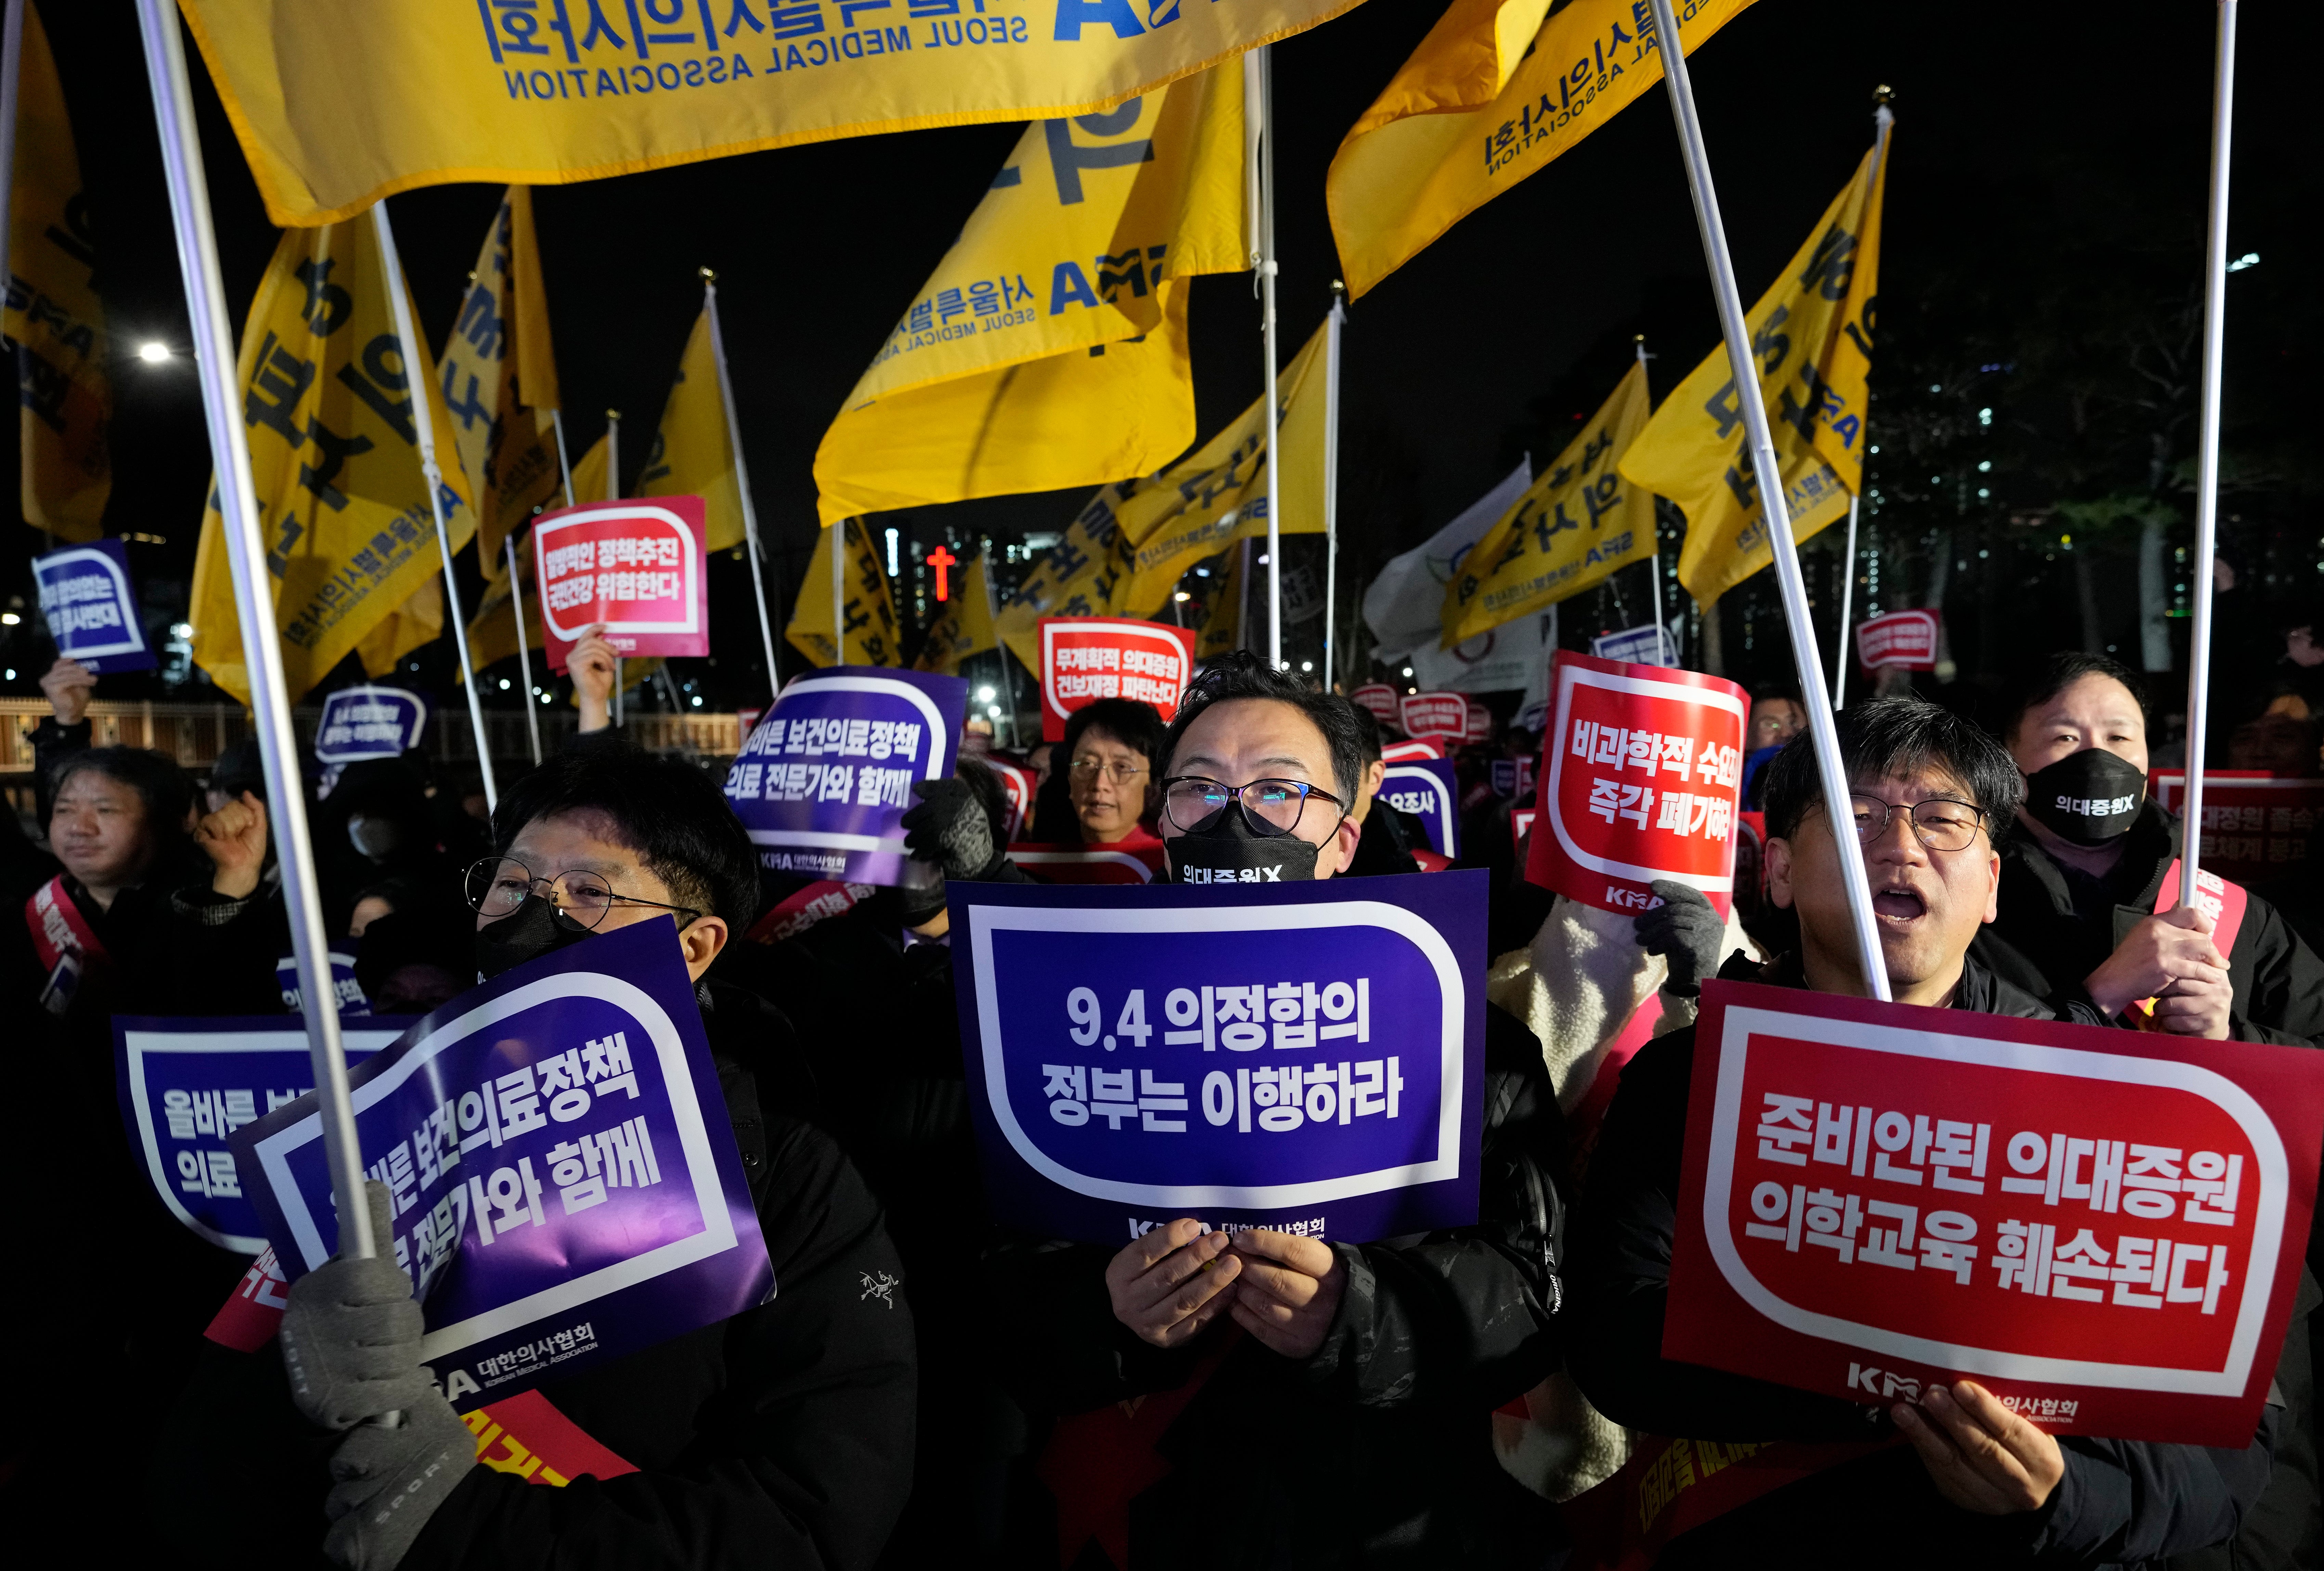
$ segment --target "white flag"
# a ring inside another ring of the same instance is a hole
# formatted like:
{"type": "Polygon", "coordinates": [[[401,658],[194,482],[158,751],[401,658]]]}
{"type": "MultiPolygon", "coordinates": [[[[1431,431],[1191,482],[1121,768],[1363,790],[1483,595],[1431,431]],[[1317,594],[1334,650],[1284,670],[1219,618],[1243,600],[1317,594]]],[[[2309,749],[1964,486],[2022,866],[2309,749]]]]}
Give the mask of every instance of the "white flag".
{"type": "Polygon", "coordinates": [[[1361,612],[1376,640],[1376,659],[1393,665],[1414,658],[1416,652],[1436,652],[1442,640],[1445,587],[1470,548],[1515,506],[1532,482],[1529,456],[1500,484],[1418,547],[1389,559],[1366,591],[1361,612]]]}

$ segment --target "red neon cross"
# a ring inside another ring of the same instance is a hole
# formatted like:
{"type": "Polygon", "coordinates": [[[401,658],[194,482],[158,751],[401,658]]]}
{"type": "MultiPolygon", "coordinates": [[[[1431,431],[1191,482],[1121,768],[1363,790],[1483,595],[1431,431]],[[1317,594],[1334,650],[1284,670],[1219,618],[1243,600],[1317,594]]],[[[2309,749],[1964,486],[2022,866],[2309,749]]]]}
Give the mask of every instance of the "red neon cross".
{"type": "Polygon", "coordinates": [[[940,544],[926,557],[925,561],[936,570],[936,598],[940,602],[948,601],[949,594],[947,569],[959,560],[946,548],[940,544]]]}

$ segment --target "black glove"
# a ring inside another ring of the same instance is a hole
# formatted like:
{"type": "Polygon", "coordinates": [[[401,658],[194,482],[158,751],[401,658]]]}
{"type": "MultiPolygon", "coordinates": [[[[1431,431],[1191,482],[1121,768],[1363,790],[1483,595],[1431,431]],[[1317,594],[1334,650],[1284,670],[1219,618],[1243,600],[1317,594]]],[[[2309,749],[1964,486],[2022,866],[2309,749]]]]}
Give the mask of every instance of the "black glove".
{"type": "Polygon", "coordinates": [[[334,1483],[324,1508],[331,1524],[323,1544],[327,1557],[348,1571],[393,1571],[434,1512],[476,1465],[476,1437],[431,1387],[404,1409],[397,1428],[366,1424],[355,1428],[336,1451],[329,1465],[334,1483]]]}
{"type": "Polygon", "coordinates": [[[990,877],[1005,858],[995,841],[991,820],[971,786],[955,777],[913,781],[911,790],[920,799],[901,816],[908,851],[913,857],[937,866],[948,879],[976,880],[990,877]]]}
{"type": "MultiPolygon", "coordinates": [[[[423,1315],[412,1298],[410,1281],[392,1258],[350,1260],[335,1258],[291,1285],[279,1335],[293,1402],[307,1419],[328,1430],[342,1431],[385,1413],[406,1409],[435,1391],[420,1360],[423,1315]]],[[[384,1242],[392,1235],[388,1190],[372,1180],[365,1185],[375,1239],[384,1242]]]]}
{"type": "Polygon", "coordinates": [[[1669,975],[1663,989],[1683,998],[1698,995],[1702,982],[1716,974],[1723,944],[1725,923],[1701,892],[1680,883],[1662,879],[1648,886],[1664,903],[1635,918],[1636,931],[1643,948],[1649,954],[1666,956],[1669,975]]]}

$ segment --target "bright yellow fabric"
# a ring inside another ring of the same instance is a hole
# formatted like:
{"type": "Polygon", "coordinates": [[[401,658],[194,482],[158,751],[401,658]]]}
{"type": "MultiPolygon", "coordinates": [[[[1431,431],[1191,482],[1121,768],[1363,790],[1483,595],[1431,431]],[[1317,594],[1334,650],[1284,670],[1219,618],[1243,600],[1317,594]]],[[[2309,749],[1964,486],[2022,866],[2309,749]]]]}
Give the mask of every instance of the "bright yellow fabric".
{"type": "MultiPolygon", "coordinates": [[[[1861,485],[1861,454],[1877,307],[1878,245],[1886,163],[1877,146],[1824,214],[1777,280],[1747,313],[1795,541],[1803,541],[1847,513],[1850,495],[1861,485]]],[[[1727,353],[1723,347],[1709,356],[1665,401],[1618,465],[1622,477],[1675,502],[1689,520],[1678,569],[1681,584],[1704,605],[1774,560],[1727,353]]]]}
{"type": "MultiPolygon", "coordinates": [[[[512,588],[503,557],[501,574],[488,582],[466,630],[471,659],[479,672],[497,661],[513,657],[517,652],[518,620],[511,606],[512,588]]],[[[523,630],[526,647],[536,651],[543,648],[543,633],[534,585],[530,531],[518,537],[518,578],[523,596],[523,630]]]]}
{"type": "Polygon", "coordinates": [[[83,202],[80,172],[60,83],[36,5],[23,10],[17,121],[9,213],[8,269],[14,275],[0,328],[19,347],[22,503],[24,522],[73,542],[98,539],[111,484],[108,431],[114,406],[107,371],[109,343],[103,303],[93,286],[94,236],[83,202]]]}
{"type": "MultiPolygon", "coordinates": [[[[285,232],[259,287],[243,336],[237,367],[262,536],[265,542],[289,700],[296,701],[441,570],[431,511],[420,462],[408,382],[373,225],[360,220],[285,232]]],[[[247,703],[250,692],[215,488],[203,521],[190,595],[194,658],[221,687],[247,703]]],[[[446,469],[442,492],[452,547],[457,550],[475,531],[457,464],[446,469]]],[[[440,399],[429,399],[438,453],[454,453],[455,437],[440,399]]]]}
{"type": "Polygon", "coordinates": [[[1226,553],[1216,578],[1209,614],[1197,637],[1196,658],[1206,662],[1242,647],[1242,605],[1245,553],[1240,547],[1226,553]]]}
{"type": "Polygon", "coordinates": [[[986,558],[981,551],[952,579],[952,597],[931,627],[916,669],[954,675],[967,659],[1000,648],[994,624],[986,558]]]}
{"type": "Polygon", "coordinates": [[[610,445],[606,437],[601,436],[572,466],[573,497],[576,504],[595,501],[617,499],[609,470],[610,445]]]}
{"type": "MultiPolygon", "coordinates": [[[[1663,77],[1648,8],[1634,0],[1576,0],[1544,21],[1545,0],[1456,0],[1385,90],[1346,134],[1326,176],[1327,204],[1351,298],[1360,297],[1462,218],[1542,168],[1612,117],[1663,77]]],[[[1678,24],[1690,55],[1751,0],[1677,0],[1678,24]]]]}
{"type": "Polygon", "coordinates": [[[550,412],[520,367],[548,365],[547,394],[553,400],[556,389],[538,255],[532,254],[530,192],[521,186],[508,189],[485,238],[474,275],[439,360],[438,390],[456,437],[456,457],[477,507],[480,561],[497,563],[505,534],[524,529],[536,509],[563,505],[563,486],[550,412]]]}
{"type": "Polygon", "coordinates": [[[1655,548],[1654,494],[1642,486],[1623,484],[1616,465],[1647,423],[1651,404],[1645,365],[1636,364],[1606,402],[1509,511],[1471,547],[1445,587],[1442,647],[1448,649],[1492,628],[1534,613],[1596,585],[1623,566],[1650,559],[1655,548]]]}
{"type": "Polygon", "coordinates": [[[821,530],[786,630],[787,641],[818,665],[900,665],[898,626],[884,568],[872,544],[871,532],[862,522],[850,520],[837,529],[821,530]],[[845,535],[844,659],[835,662],[832,622],[832,553],[835,535],[845,535]]]}
{"type": "Polygon", "coordinates": [[[1191,275],[1246,269],[1243,100],[1240,69],[1206,71],[1103,114],[1030,125],[954,244],[903,314],[824,437],[815,464],[823,522],[923,504],[1102,483],[1152,472],[1184,451],[1195,435],[1183,282],[1191,275]]]}
{"type": "Polygon", "coordinates": [[[406,655],[443,635],[445,617],[440,575],[421,584],[402,604],[371,630],[356,645],[355,652],[367,677],[378,679],[393,675],[406,655]]]}
{"type": "MultiPolygon", "coordinates": [[[[707,550],[714,552],[743,545],[746,536],[725,408],[719,380],[707,307],[694,324],[636,491],[640,497],[697,494],[705,501],[707,550]]],[[[588,500],[579,489],[576,473],[576,500],[588,500]]]]}
{"type": "Polygon", "coordinates": [[[304,226],[352,216],[389,193],[444,182],[551,184],[612,176],[771,147],[913,128],[1091,114],[1340,15],[1359,0],[1042,0],[1015,13],[953,4],[939,16],[915,15],[904,0],[660,0],[650,5],[567,0],[481,7],[470,0],[180,0],[273,220],[304,226]]]}

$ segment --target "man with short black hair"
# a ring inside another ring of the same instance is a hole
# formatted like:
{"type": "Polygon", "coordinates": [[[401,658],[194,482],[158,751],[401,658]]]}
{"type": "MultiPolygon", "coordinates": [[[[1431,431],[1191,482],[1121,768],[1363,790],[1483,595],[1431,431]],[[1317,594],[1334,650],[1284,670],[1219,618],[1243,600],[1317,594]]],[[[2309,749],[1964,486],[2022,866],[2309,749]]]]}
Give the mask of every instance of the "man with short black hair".
{"type": "MultiPolygon", "coordinates": [[[[1629,1062],[1601,1129],[1575,1221],[1569,1366],[1590,1401],[1617,1422],[1659,1436],[1724,1442],[1863,1443],[1860,1448],[1794,1454],[1803,1475],[1670,1540],[1659,1566],[1977,1566],[2008,1557],[2070,1565],[2134,1565],[2229,1542],[2268,1488],[2277,1437],[2302,1422],[2309,1385],[2304,1317],[2317,1296],[2305,1282],[2276,1379],[2298,1411],[2270,1405],[2249,1447],[2237,1450],[2048,1436],[1971,1382],[1931,1386],[1921,1403],[1876,1408],[1663,1359],[1662,1339],[1694,1049],[1692,1026],[1650,1041],[1629,1062]]],[[[1810,739],[1800,735],[1767,766],[1769,897],[1799,911],[1801,947],[1762,968],[1729,965],[1728,975],[1850,996],[1867,996],[1839,857],[1862,857],[1891,992],[1897,1002],[2043,1019],[2052,1012],[1969,958],[1969,939],[1992,916],[2001,865],[1991,834],[2015,812],[2024,788],[2007,753],[1969,722],[1917,699],[1883,699],[1852,706],[1835,718],[1854,811],[1846,836],[1832,834],[1810,739]]]]}

